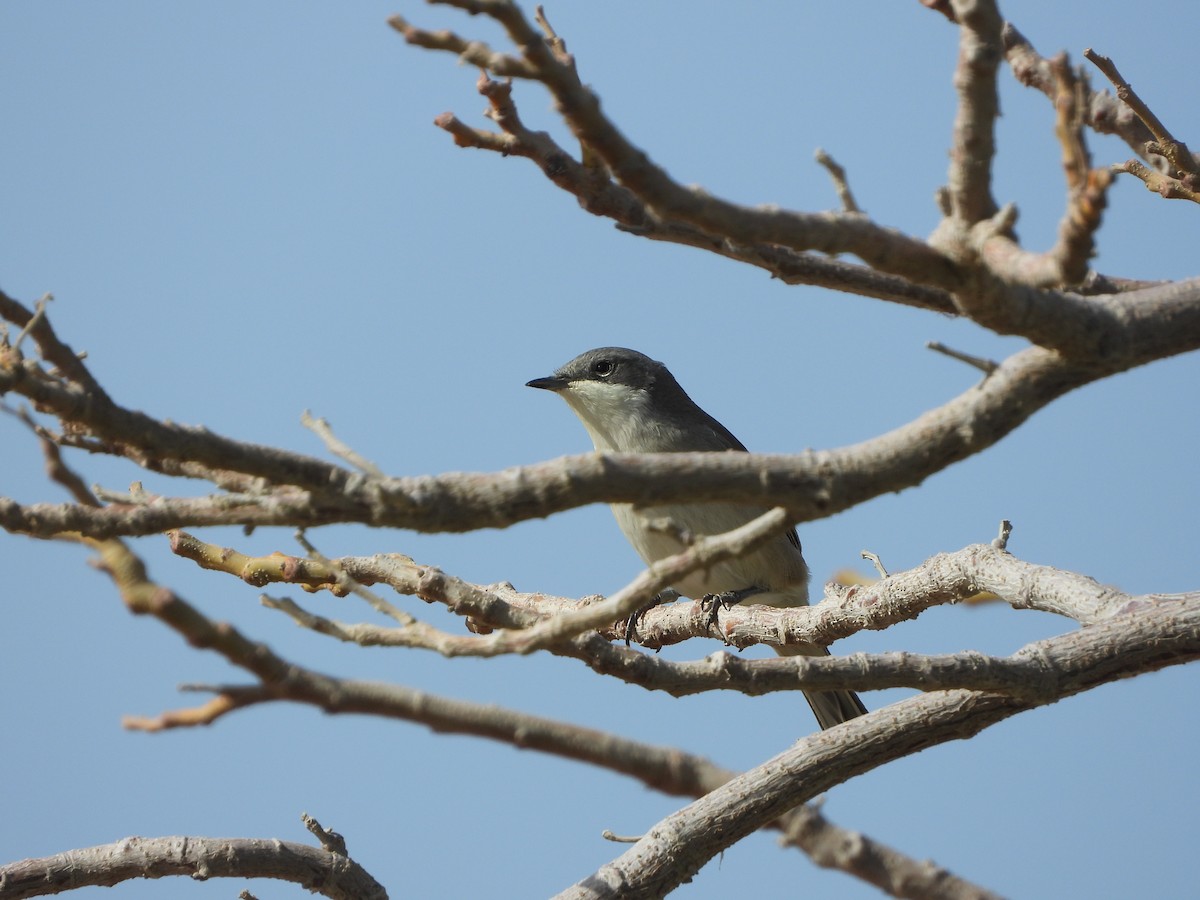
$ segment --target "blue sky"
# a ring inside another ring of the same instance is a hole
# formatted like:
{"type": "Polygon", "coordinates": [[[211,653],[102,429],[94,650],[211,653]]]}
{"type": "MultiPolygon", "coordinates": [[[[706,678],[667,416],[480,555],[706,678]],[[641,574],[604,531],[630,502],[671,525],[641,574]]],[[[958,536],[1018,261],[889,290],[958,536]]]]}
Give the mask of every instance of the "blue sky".
{"type": "MultiPolygon", "coordinates": [[[[457,148],[431,121],[445,109],[483,126],[474,70],[406,45],[384,22],[391,13],[504,45],[490,23],[421,4],[8,2],[0,6],[0,117],[8,131],[0,184],[0,285],[26,302],[52,291],[51,320],[120,403],[239,438],[320,454],[324,449],[298,422],[304,408],[330,419],[340,437],[394,475],[494,469],[587,450],[587,435],[560,401],[522,385],[593,345],[631,345],[667,363],[694,398],[755,450],[841,447],[889,430],[971,386],[973,370],[923,349],[930,339],[997,359],[1023,346],[966,323],[814,288],[786,287],[751,269],[689,249],[636,240],[581,210],[527,162],[457,148]]],[[[421,727],[279,707],[239,713],[210,728],[151,736],[122,731],[120,718],[186,705],[177,683],[243,680],[215,657],[188,648],[158,623],[132,618],[81,549],[0,535],[7,580],[0,643],[1,860],[43,855],[142,833],[304,838],[301,810],[346,834],[352,853],[398,896],[540,896],[565,887],[619,852],[599,832],[640,833],[681,804],[613,774],[475,739],[433,736],[421,727]]],[[[838,201],[811,153],[821,145],[846,167],[860,205],[882,223],[924,236],[938,221],[932,194],[945,178],[957,31],[915,2],[713,4],[621,3],[549,5],[548,12],[610,116],[676,178],[742,202],[826,210],[838,201]]],[[[1189,749],[1199,742],[1194,667],[1112,685],[877,770],[827,794],[828,817],[1004,893],[1023,897],[1183,895],[1199,792],[1189,749]]],[[[992,536],[1001,517],[1014,521],[1013,552],[1137,592],[1194,590],[1198,359],[1191,355],[1129,373],[1061,399],[995,448],[908,490],[800,529],[817,585],[870,548],[894,571],[992,536]]],[[[598,678],[578,664],[553,658],[449,662],[424,652],[339,647],[258,606],[256,590],[172,558],[159,537],[135,541],[154,575],[208,612],[319,671],[386,680],[677,745],[736,768],[769,758],[814,726],[797,696],[669,698],[598,678]]],[[[310,535],[327,555],[403,552],[465,578],[575,596],[614,591],[638,570],[607,509],[592,507],[503,530],[446,537],[334,527],[310,535]]],[[[1002,8],[1041,51],[1106,52],[1179,137],[1194,142],[1190,30],[1096,17],[1093,3],[1023,1],[1002,8]]],[[[1052,243],[1064,194],[1049,102],[1002,74],[995,197],[1019,205],[1021,238],[1035,250],[1052,243]]],[[[1194,276],[1197,212],[1191,204],[1161,201],[1127,178],[1114,188],[1095,266],[1107,274],[1157,279],[1194,276]]],[[[1072,624],[1041,614],[993,608],[940,608],[900,627],[843,641],[834,651],[1009,652],[1072,624]]],[[[709,864],[680,896],[723,898],[755,881],[766,895],[877,896],[756,835],[709,864]]],[[[44,479],[35,441],[9,417],[0,417],[0,493],[28,502],[63,499],[44,479]]],[[[109,459],[73,458],[85,479],[117,490],[140,478],[153,490],[204,493],[204,484],[168,484],[109,459]]],[[[289,531],[218,529],[205,536],[251,553],[296,550],[289,531]]],[[[518,84],[514,95],[526,122],[570,144],[542,89],[518,84]]],[[[355,602],[280,590],[337,619],[370,618],[355,602]]],[[[231,896],[231,885],[173,881],[169,896],[231,896]]],[[[406,609],[440,627],[458,627],[442,609],[402,599],[406,609]]],[[[1157,23],[1190,21],[1191,6],[1172,1],[1154,6],[1157,23]]],[[[1114,139],[1092,140],[1096,163],[1129,158],[1114,139]]],[[[289,885],[253,884],[262,899],[297,895],[289,885]]],[[[164,885],[131,885],[120,896],[163,896],[164,885]]],[[[717,649],[701,642],[671,652],[688,659],[717,649]]],[[[898,691],[865,695],[872,709],[905,695],[898,691]]]]}

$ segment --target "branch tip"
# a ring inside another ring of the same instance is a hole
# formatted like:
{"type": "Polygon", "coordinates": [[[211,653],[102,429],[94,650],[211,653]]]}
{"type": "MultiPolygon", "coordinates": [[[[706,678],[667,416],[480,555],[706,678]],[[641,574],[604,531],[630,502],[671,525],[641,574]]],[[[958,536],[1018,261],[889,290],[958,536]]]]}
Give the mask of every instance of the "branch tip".
{"type": "Polygon", "coordinates": [[[940,342],[934,341],[926,342],[926,348],[967,364],[982,371],[986,376],[990,375],[999,368],[999,363],[989,359],[969,354],[954,349],[940,342]]]}
{"type": "Polygon", "coordinates": [[[852,214],[862,213],[851,191],[844,168],[831,157],[821,148],[817,148],[814,155],[816,162],[825,168],[829,174],[841,203],[844,212],[852,214]]]}
{"type": "Polygon", "coordinates": [[[992,541],[992,546],[996,549],[1002,551],[1006,551],[1009,538],[1013,529],[1013,524],[1006,519],[1001,521],[998,534],[992,541]]]}
{"type": "Polygon", "coordinates": [[[887,579],[889,575],[879,556],[868,550],[863,550],[860,554],[862,558],[870,561],[882,579],[887,579]]]}

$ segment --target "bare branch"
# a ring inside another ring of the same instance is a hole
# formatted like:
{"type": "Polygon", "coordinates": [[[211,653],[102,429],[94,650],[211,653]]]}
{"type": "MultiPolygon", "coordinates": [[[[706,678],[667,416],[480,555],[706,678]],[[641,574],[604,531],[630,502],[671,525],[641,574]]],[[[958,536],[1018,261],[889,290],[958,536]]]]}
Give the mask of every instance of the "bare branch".
{"type": "Polygon", "coordinates": [[[438,0],[475,14],[486,14],[501,24],[523,56],[519,62],[484,48],[468,54],[475,42],[445,38],[443,33],[420,32],[405,22],[398,28],[408,42],[431,49],[447,50],[497,75],[533,79],[545,85],[554,97],[559,113],[583,146],[585,158],[590,154],[603,163],[616,181],[630,190],[660,221],[689,225],[741,245],[776,244],[796,251],[815,250],[827,253],[853,253],[882,271],[907,278],[924,285],[946,289],[958,283],[957,265],[921,240],[881,227],[859,215],[840,213],[809,214],[765,207],[749,208],[680,185],[623,135],[601,111],[598,97],[580,81],[572,59],[565,61],[556,54],[515,4],[499,0],[438,0]]]}
{"type": "MultiPolygon", "coordinates": [[[[1022,335],[1038,345],[1081,361],[1087,359],[1102,364],[1112,340],[1131,348],[1129,341],[1137,342],[1141,329],[1137,313],[1125,301],[1131,297],[1157,297],[1174,309],[1164,317],[1152,314],[1155,331],[1170,320],[1183,326],[1184,332],[1176,336],[1190,342],[1200,335],[1200,330],[1193,332],[1200,320],[1192,322],[1192,293],[1200,288],[1200,280],[1177,282],[1116,295],[1089,297],[1075,292],[1038,289],[1028,284],[1013,282],[982,268],[971,273],[970,286],[955,295],[960,310],[979,324],[1001,334],[1022,335]]],[[[1000,240],[996,232],[983,222],[977,228],[977,244],[1000,240]]],[[[1163,332],[1158,338],[1170,340],[1163,332]]]]}
{"type": "MultiPolygon", "coordinates": [[[[287,613],[304,626],[344,640],[367,644],[387,644],[434,647],[449,656],[491,656],[512,653],[525,654],[550,647],[630,616],[654,596],[693,571],[751,551],[790,525],[785,509],[777,508],[726,534],[700,538],[682,552],[655,562],[624,588],[603,601],[560,607],[556,616],[539,615],[520,630],[508,629],[485,637],[457,638],[426,628],[379,629],[368,626],[347,626],[308,614],[289,601],[263,599],[266,604],[287,613]]],[[[269,557],[250,558],[230,549],[218,548],[178,531],[172,533],[172,549],[205,567],[229,572],[256,586],[272,581],[298,583],[309,589],[328,587],[337,594],[337,572],[346,570],[342,564],[316,563],[276,553],[269,557]]]]}
{"type": "Polygon", "coordinates": [[[670,793],[698,796],[727,779],[731,773],[697,757],[686,756],[673,748],[657,747],[605,733],[488,705],[454,700],[395,685],[329,677],[282,659],[266,646],[249,640],[229,624],[213,622],[175,593],[150,581],[141,560],[117,539],[90,543],[100,554],[102,569],[111,577],[131,613],[151,615],[181,635],[192,646],[215,651],[232,664],[251,673],[261,682],[256,686],[221,686],[214,701],[199,709],[166,714],[154,719],[127,719],[126,726],[149,731],[211,723],[230,711],[267,702],[291,701],[313,705],[329,713],[364,713],[421,723],[437,731],[470,734],[583,761],[632,776],[651,787],[670,793]]]}
{"type": "Polygon", "coordinates": [[[880,579],[885,579],[889,577],[887,570],[880,557],[876,554],[868,550],[863,550],[860,554],[861,558],[870,561],[874,567],[880,579]]]}
{"type": "MultiPolygon", "coordinates": [[[[808,801],[838,783],[890,761],[950,740],[965,738],[1032,706],[1033,702],[991,692],[948,691],[915,696],[804,739],[772,759],[737,777],[658,823],[634,847],[558,896],[583,898],[661,896],[692,877],[711,858],[792,807],[808,801]]],[[[1053,639],[1053,656],[1046,662],[1060,670],[1060,698],[1088,689],[1099,683],[1197,658],[1200,653],[1200,604],[1193,601],[1172,606],[1166,604],[1121,617],[1121,622],[1086,628],[1053,639]],[[1112,652],[1112,631],[1119,632],[1119,652],[1112,652]]]]}
{"type": "Polygon", "coordinates": [[[878,887],[890,896],[918,900],[1000,900],[1000,896],[956,876],[929,860],[915,860],[860,833],[841,828],[826,819],[817,804],[805,804],[789,814],[782,843],[800,847],[817,865],[842,871],[878,887]]]}
{"type": "MultiPolygon", "coordinates": [[[[1128,106],[1122,103],[1106,91],[1098,92],[1088,89],[1085,94],[1082,108],[1084,123],[1098,133],[1115,135],[1125,142],[1136,154],[1157,165],[1166,162],[1160,157],[1152,157],[1145,151],[1146,144],[1154,137],[1128,106]]],[[[1002,33],[1005,54],[1014,75],[1020,83],[1040,91],[1053,101],[1056,97],[1057,87],[1050,61],[1040,56],[1025,36],[1010,23],[1005,23],[1002,33]]]]}
{"type": "Polygon", "coordinates": [[[381,477],[385,474],[378,466],[358,453],[334,435],[330,424],[325,418],[314,418],[306,409],[301,415],[301,424],[314,432],[325,444],[330,451],[356,469],[369,475],[381,477]]]}
{"type": "MultiPolygon", "coordinates": [[[[722,617],[722,638],[738,649],[762,643],[774,645],[803,644],[831,645],[862,630],[881,630],[916,617],[931,607],[963,601],[984,590],[1019,609],[1032,609],[1064,616],[1083,624],[1095,624],[1121,614],[1150,599],[1133,597],[1085,576],[1050,567],[1026,563],[991,545],[972,545],[954,553],[941,554],[906,572],[892,573],[884,580],[843,590],[826,586],[833,596],[810,607],[782,609],[750,605],[735,606],[722,617]]],[[[684,604],[666,604],[646,612],[639,630],[643,645],[657,648],[707,634],[684,604]]],[[[806,671],[821,672],[841,664],[822,659],[794,661],[806,671]]],[[[857,681],[838,686],[881,687],[883,682],[867,684],[857,681]]],[[[604,634],[612,640],[622,635],[617,628],[604,634]]]]}
{"type": "MultiPolygon", "coordinates": [[[[963,30],[959,69],[960,109],[955,134],[955,156],[947,198],[950,216],[928,244],[880,228],[860,215],[795,213],[743,207],[676,184],[601,113],[597,97],[579,81],[572,58],[556,56],[515,5],[497,0],[447,4],[491,16],[505,28],[530,69],[517,75],[543,82],[555,97],[559,111],[582,145],[585,159],[603,163],[579,167],[594,185],[604,184],[609,174],[635,198],[601,189],[610,207],[654,224],[628,225],[638,233],[685,242],[739,258],[745,249],[771,244],[784,251],[853,252],[880,271],[939,291],[954,292],[954,308],[1000,334],[1019,334],[1040,345],[1073,356],[1093,354],[1122,330],[1107,319],[1106,306],[1081,302],[1079,295],[1032,290],[1029,286],[1082,280],[1110,175],[1094,171],[1069,202],[1056,249],[1043,257],[1027,255],[1010,241],[1011,215],[983,215],[995,207],[989,188],[995,101],[995,70],[1002,49],[1000,20],[991,0],[963,0],[951,11],[963,30]],[[989,259],[999,276],[974,264],[973,258],[988,241],[996,242],[989,259]]],[[[554,172],[577,164],[560,152],[554,154],[554,172]]],[[[442,40],[448,50],[466,45],[442,40]]],[[[422,45],[438,46],[438,41],[421,41],[422,45]]]]}
{"type": "Polygon", "coordinates": [[[306,813],[301,813],[301,819],[305,826],[318,840],[325,850],[343,856],[347,855],[346,842],[344,837],[339,833],[326,829],[313,817],[306,813]]]}
{"type": "Polygon", "coordinates": [[[661,503],[677,500],[726,500],[787,508],[795,522],[828,516],[883,493],[899,490],[992,445],[1043,406],[1074,388],[1149,361],[1200,347],[1200,281],[1166,284],[1099,298],[999,285],[999,297],[982,290],[972,296],[973,316],[1052,338],[1062,338],[1079,363],[1035,347],[1017,354],[1001,365],[985,382],[901,428],[866,443],[836,451],[790,456],[723,454],[582,455],[493,474],[467,474],[377,479],[306,457],[156,420],[53,378],[28,362],[0,368],[0,391],[18,391],[78,431],[93,432],[97,449],[125,456],[152,470],[179,472],[173,461],[202,458],[205,471],[235,472],[255,480],[259,493],[205,498],[155,498],[140,506],[23,505],[0,497],[0,528],[42,536],[74,531],[96,537],[147,534],[187,525],[235,524],[309,526],[351,521],[432,531],[457,531],[506,525],[593,502],[661,503]]]}
{"type": "Polygon", "coordinates": [[[1175,172],[1183,176],[1200,174],[1200,169],[1186,145],[1174,138],[1158,118],[1124,79],[1111,59],[1087,48],[1083,55],[1101,70],[1116,88],[1118,99],[1125,103],[1146,126],[1153,136],[1155,145],[1146,148],[1148,152],[1162,156],[1168,161],[1175,172]]]}
{"type": "MultiPolygon", "coordinates": [[[[983,589],[1019,608],[1031,608],[1067,616],[1084,623],[1114,622],[1114,642],[1120,635],[1119,615],[1153,604],[1194,602],[1198,597],[1132,597],[1072,573],[1020,561],[993,545],[977,545],[935,558],[910,571],[891,575],[884,581],[852,589],[812,607],[785,610],[739,604],[722,617],[726,640],[735,645],[805,643],[826,645],[864,629],[878,630],[915,617],[930,606],[966,601],[983,589]]],[[[702,660],[679,662],[625,653],[590,634],[548,646],[557,655],[580,659],[597,671],[649,689],[682,696],[718,689],[757,695],[779,691],[846,688],[864,690],[903,687],[931,690],[962,688],[1008,693],[1024,698],[1048,700],[1058,690],[1058,672],[1045,666],[1042,645],[1031,645],[1003,659],[970,652],[936,656],[901,653],[841,657],[746,660],[720,651],[702,660]]],[[[399,591],[445,602],[453,611],[501,627],[571,616],[578,605],[567,599],[482,588],[415,564],[405,557],[347,557],[334,563],[370,583],[387,582],[399,591]]],[[[335,622],[305,611],[289,600],[263,598],[265,603],[319,633],[369,646],[403,646],[435,650],[447,656],[491,654],[495,649],[475,638],[447,634],[420,623],[402,628],[335,622]]],[[[675,603],[649,610],[637,631],[639,641],[651,648],[709,636],[707,619],[695,604],[675,603]]],[[[228,571],[285,572],[288,566],[262,565],[240,568],[240,553],[211,547],[204,554],[231,560],[228,571]]],[[[601,631],[604,640],[621,641],[626,631],[619,624],[601,631]]],[[[174,542],[194,558],[195,538],[174,542]]],[[[612,621],[609,613],[596,619],[612,621]]]]}
{"type": "MultiPolygon", "coordinates": [[[[659,886],[686,878],[707,859],[751,830],[776,820],[782,813],[847,778],[927,746],[971,734],[1015,712],[1110,681],[1200,657],[1200,598],[1135,604],[1109,602],[1096,609],[1106,617],[1090,627],[1039,643],[1030,655],[1055,673],[1058,685],[1052,696],[1027,701],[991,692],[941,692],[912,698],[890,706],[886,715],[872,713],[800,742],[793,750],[729,783],[737,788],[711,790],[730,774],[690,756],[682,771],[679,753],[547,720],[431,696],[399,687],[328,678],[283,661],[263,646],[250,643],[231,627],[214,625],[172,593],[148,581],[140,562],[117,541],[98,543],[105,565],[132,611],[153,614],[198,646],[211,648],[261,679],[261,687],[221,689],[232,708],[262,702],[288,700],[314,704],[330,712],[362,712],[423,722],[437,729],[472,733],[582,760],[634,776],[654,787],[676,793],[712,792],[650,833],[622,859],[636,859],[643,865],[627,868],[621,859],[598,874],[602,884],[615,872],[638,872],[636,881],[659,886]],[[698,837],[693,822],[718,810],[730,828],[698,837]],[[669,839],[674,850],[663,855],[655,841],[669,839]]],[[[1007,554],[983,546],[970,549],[998,565],[999,588],[1048,608],[1066,603],[1053,580],[1024,578],[1014,586],[1004,575],[1007,554]]],[[[1072,597],[1068,605],[1080,615],[1078,603],[1072,597]]],[[[986,566],[979,580],[988,583],[986,566]]]]}
{"type": "Polygon", "coordinates": [[[849,186],[844,168],[840,165],[822,149],[818,148],[815,154],[816,161],[828,171],[842,205],[843,211],[849,213],[861,213],[862,211],[855,200],[849,186]]]}
{"type": "Polygon", "coordinates": [[[505,631],[485,639],[489,651],[528,653],[630,616],[660,592],[692,572],[750,552],[791,525],[786,509],[775,507],[745,525],[719,536],[702,537],[684,551],[654,562],[628,585],[607,599],[549,619],[523,632],[505,631]]]}
{"type": "MultiPolygon", "coordinates": [[[[430,478],[377,480],[355,475],[321,461],[237,442],[203,431],[158,422],[141,413],[129,413],[105,397],[98,404],[72,386],[43,377],[10,376],[0,369],[0,388],[14,387],[77,428],[92,427],[111,449],[154,469],[157,459],[202,456],[224,471],[240,466],[254,477],[300,481],[322,489],[325,501],[317,512],[307,492],[288,488],[255,497],[163,500],[138,508],[109,507],[100,511],[39,505],[27,508],[0,500],[0,519],[9,530],[46,534],[72,529],[96,534],[149,533],[184,524],[276,524],[309,525],[343,521],[363,521],[428,529],[463,527],[480,511],[491,518],[473,523],[475,527],[505,524],[553,510],[544,501],[555,493],[537,479],[537,466],[523,471],[525,477],[498,476],[506,486],[525,488],[510,500],[484,495],[484,510],[474,509],[456,525],[444,515],[455,508],[443,490],[459,479],[430,478]],[[544,499],[540,511],[530,508],[528,500],[535,490],[544,499]],[[508,520],[514,503],[528,512],[508,520]],[[435,513],[434,520],[422,522],[425,513],[435,513]]],[[[1126,325],[1124,338],[1132,344],[1123,354],[1102,328],[1091,333],[1105,348],[1105,361],[1112,372],[1164,351],[1190,349],[1187,339],[1200,343],[1200,288],[1192,293],[1187,285],[1167,285],[1125,294],[1109,302],[1087,301],[1099,320],[1126,325]],[[1148,325],[1152,333],[1139,337],[1135,331],[1148,325]],[[1156,305],[1162,316],[1147,315],[1156,305]]],[[[1007,431],[1051,398],[1102,375],[1094,366],[1074,373],[1068,364],[1021,354],[1009,361],[1017,368],[1052,368],[1056,384],[1049,395],[1033,398],[1040,378],[990,379],[993,391],[971,392],[969,403],[954,401],[941,412],[965,415],[978,435],[979,404],[988,400],[988,393],[1020,392],[1007,431]]],[[[576,496],[575,505],[593,500],[652,500],[641,491],[635,496],[576,496]]],[[[922,421],[921,442],[911,450],[927,461],[931,458],[927,422],[922,421]]],[[[765,494],[791,502],[786,490],[776,481],[765,494]]],[[[894,490],[902,486],[889,471],[880,490],[894,490]]],[[[749,460],[711,459],[703,464],[743,465],[749,460]]],[[[962,430],[953,422],[942,436],[953,440],[962,430]]],[[[807,507],[822,492],[804,490],[807,507]]],[[[643,465],[659,467],[667,460],[661,455],[643,465]]],[[[657,471],[650,489],[665,487],[657,471]]],[[[992,443],[982,441],[963,456],[992,443]]]]}
{"type": "Polygon", "coordinates": [[[322,848],[272,839],[175,836],[153,838],[129,837],[115,843],[65,852],[51,857],[24,860],[0,866],[0,892],[6,900],[43,896],[91,886],[109,887],[132,879],[186,876],[195,879],[220,878],[258,879],[269,878],[295,883],[309,891],[336,900],[387,900],[387,892],[365,869],[345,855],[322,848]]]}
{"type": "MultiPolygon", "coordinates": [[[[403,626],[411,625],[416,621],[412,616],[395,606],[354,579],[335,561],[330,559],[319,552],[302,531],[298,531],[294,537],[309,554],[309,559],[327,566],[335,578],[336,587],[345,592],[352,593],[364,600],[377,612],[387,616],[403,626]]],[[[317,588],[309,587],[309,591],[317,588]]],[[[339,591],[332,591],[336,595],[339,591]]]]}
{"type": "Polygon", "coordinates": [[[1165,199],[1182,199],[1200,203],[1200,193],[1181,180],[1151,169],[1136,160],[1132,159],[1113,166],[1111,171],[1130,174],[1140,179],[1150,191],[1158,194],[1165,199]]]}
{"type": "Polygon", "coordinates": [[[1083,129],[1082,104],[1087,82],[1075,77],[1064,55],[1059,55],[1049,65],[1054,78],[1056,107],[1056,133],[1063,152],[1063,165],[1067,187],[1067,202],[1055,246],[1045,253],[1034,253],[1021,249],[1011,236],[1011,227],[1015,219],[1015,210],[999,228],[976,229],[976,240],[980,243],[979,252],[990,270],[1006,281],[1037,287],[1048,287],[1081,283],[1088,275],[1088,263],[1095,252],[1095,236],[1101,224],[1112,175],[1108,169],[1092,169],[1083,129]]]}
{"type": "Polygon", "coordinates": [[[738,243],[678,221],[661,221],[628,189],[614,182],[603,166],[586,165],[575,159],[545,132],[527,130],[518,115],[509,84],[488,79],[485,72],[476,85],[490,103],[488,116],[504,130],[498,133],[472,128],[450,113],[439,114],[434,123],[453,135],[456,145],[527,158],[535,163],[552,183],[576,197],[581,207],[595,215],[612,219],[620,229],[645,238],[695,247],[764,269],[786,283],[814,285],[950,314],[957,312],[947,292],[861,266],[764,242],[750,244],[738,243]]]}
{"type": "Polygon", "coordinates": [[[998,533],[992,542],[992,548],[1003,551],[1007,550],[1007,544],[1013,529],[1012,523],[1008,520],[1002,520],[1000,524],[998,533]]]}
{"type": "Polygon", "coordinates": [[[959,99],[950,154],[951,163],[948,180],[948,195],[953,217],[968,225],[991,218],[998,210],[991,193],[991,168],[995,152],[994,126],[999,110],[996,82],[996,73],[1002,57],[1001,32],[1002,20],[993,0],[951,0],[954,19],[960,26],[959,56],[953,79],[959,99]]]}
{"type": "MultiPolygon", "coordinates": [[[[59,338],[44,314],[35,321],[36,311],[32,311],[0,290],[0,318],[15,324],[31,335],[38,346],[40,355],[55,367],[62,377],[81,386],[85,391],[104,397],[104,391],[82,362],[82,355],[75,352],[59,338]]],[[[19,352],[19,347],[12,348],[19,352]]]]}
{"type": "Polygon", "coordinates": [[[941,342],[931,341],[926,343],[927,348],[969,365],[981,371],[988,376],[997,369],[999,364],[993,360],[975,356],[949,347],[941,342]]]}

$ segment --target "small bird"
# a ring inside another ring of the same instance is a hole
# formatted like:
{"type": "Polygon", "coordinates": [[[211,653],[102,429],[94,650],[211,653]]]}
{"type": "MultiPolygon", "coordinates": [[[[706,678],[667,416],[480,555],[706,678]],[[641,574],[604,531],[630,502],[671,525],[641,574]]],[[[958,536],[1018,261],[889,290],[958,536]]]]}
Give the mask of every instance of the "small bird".
{"type": "MultiPolygon", "coordinates": [[[[551,376],[530,380],[526,386],[553,391],[563,398],[585,426],[597,451],[627,453],[747,451],[732,433],[693,402],[664,365],[639,352],[614,346],[585,351],[555,371],[551,376]]],[[[682,596],[730,605],[745,599],[775,608],[808,605],[808,569],[794,528],[750,553],[692,573],[672,587],[682,596]]],[[[637,508],[630,504],[612,504],[613,512],[625,536],[647,564],[685,550],[680,532],[696,536],[720,534],[745,524],[762,514],[766,509],[731,503],[701,503],[637,508]],[[661,528],[663,518],[674,522],[675,530],[661,528]]],[[[822,730],[867,712],[855,692],[840,691],[804,691],[822,730]]],[[[828,649],[813,643],[775,648],[780,655],[828,655],[828,649]]]]}

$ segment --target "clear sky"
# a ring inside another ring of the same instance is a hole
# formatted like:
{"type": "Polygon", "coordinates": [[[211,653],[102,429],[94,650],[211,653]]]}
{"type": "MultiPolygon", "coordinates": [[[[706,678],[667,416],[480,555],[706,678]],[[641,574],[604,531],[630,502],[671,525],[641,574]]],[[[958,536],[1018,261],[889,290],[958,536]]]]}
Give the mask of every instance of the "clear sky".
{"type": "MultiPolygon", "coordinates": [[[[394,475],[496,469],[587,450],[587,435],[558,399],[522,386],[590,346],[628,344],[666,362],[695,399],[755,450],[842,447],[894,428],[971,386],[974,370],[923,349],[929,339],[997,359],[1023,346],[960,321],[812,288],[782,286],[757,271],[689,249],[637,240],[581,210],[526,161],[459,149],[431,121],[445,109],[483,127],[475,70],[407,45],[384,23],[388,13],[503,44],[489,23],[415,2],[104,3],[9,0],[0,6],[0,118],[7,134],[0,176],[0,285],[26,302],[52,291],[52,321],[121,404],[235,437],[320,454],[320,443],[298,423],[304,408],[331,420],[339,436],[394,475]]],[[[150,736],[121,730],[120,718],[187,705],[176,684],[245,679],[214,656],[190,649],[158,623],[132,618],[81,549],[0,535],[6,581],[0,637],[0,860],[42,855],[137,834],[308,838],[298,820],[304,810],[346,835],[351,853],[398,896],[543,896],[565,887],[619,853],[599,832],[640,833],[680,805],[622,777],[476,739],[436,736],[421,727],[279,706],[238,713],[209,728],[150,736]]],[[[917,3],[549,3],[547,12],[619,126],[677,178],[739,201],[826,210],[838,201],[811,153],[821,145],[846,167],[860,204],[880,222],[924,236],[938,221],[932,193],[945,179],[957,29],[917,3]]],[[[1179,896],[1194,889],[1198,670],[1191,667],[1112,685],[885,767],[828,792],[825,812],[833,820],[1015,897],[1179,896]]],[[[1195,589],[1199,359],[1191,355],[1123,375],[1061,399],[995,448],[911,489],[800,529],[817,586],[869,547],[894,571],[993,536],[1001,518],[1013,520],[1012,552],[1137,592],[1195,589]]],[[[769,758],[815,726],[799,696],[676,699],[607,680],[566,659],[445,661],[428,652],[343,648],[259,607],[256,590],[169,556],[162,537],[135,541],[155,576],[216,617],[321,672],[382,679],[676,745],[734,768],[769,758]]],[[[574,596],[615,591],[639,568],[606,509],[597,506],[511,528],[453,537],[333,527],[310,535],[327,555],[399,551],[468,579],[574,596]]],[[[1075,0],[1003,7],[1040,50],[1108,53],[1178,136],[1197,145],[1193,5],[1173,0],[1142,8],[1143,19],[1075,0]]],[[[1021,239],[1037,250],[1052,243],[1064,195],[1050,103],[1003,72],[995,197],[1019,204],[1021,239]]],[[[1113,191],[1095,266],[1107,274],[1159,279],[1195,276],[1199,211],[1122,180],[1113,191]]],[[[1067,620],[999,607],[937,609],[904,626],[843,641],[834,651],[1002,652],[1071,628],[1067,620]]],[[[680,896],[717,899],[739,894],[872,897],[876,892],[755,835],[708,865],[680,896]]],[[[64,499],[43,477],[36,442],[8,416],[0,416],[0,493],[28,502],[64,499]]],[[[139,477],[152,490],[204,492],[204,484],[167,484],[109,459],[73,457],[85,479],[118,490],[139,477]]],[[[250,553],[297,550],[287,529],[205,535],[250,553]]],[[[233,897],[240,884],[123,885],[120,896],[233,897]]],[[[568,141],[540,88],[516,86],[524,121],[568,141]]],[[[371,617],[352,601],[274,590],[350,622],[371,617]]],[[[443,610],[401,598],[405,608],[441,627],[459,627],[443,610]]],[[[1097,163],[1129,158],[1123,144],[1095,139],[1097,163]]],[[[250,886],[263,899],[297,896],[295,887],[260,882],[250,886]]],[[[704,656],[718,647],[701,641],[672,651],[676,659],[704,656]]],[[[898,691],[865,695],[873,709],[906,695],[898,691]]]]}

